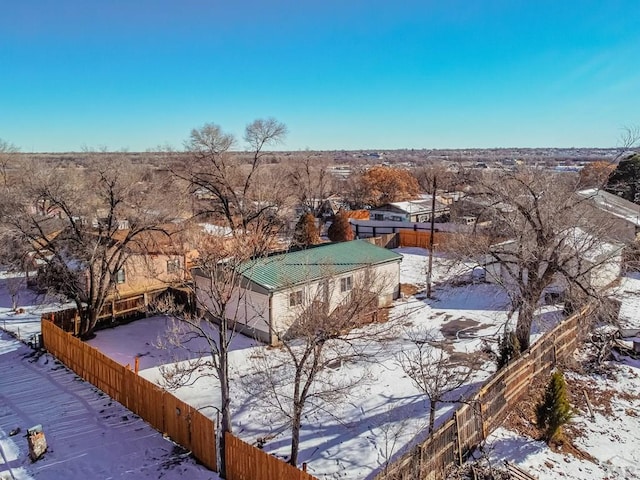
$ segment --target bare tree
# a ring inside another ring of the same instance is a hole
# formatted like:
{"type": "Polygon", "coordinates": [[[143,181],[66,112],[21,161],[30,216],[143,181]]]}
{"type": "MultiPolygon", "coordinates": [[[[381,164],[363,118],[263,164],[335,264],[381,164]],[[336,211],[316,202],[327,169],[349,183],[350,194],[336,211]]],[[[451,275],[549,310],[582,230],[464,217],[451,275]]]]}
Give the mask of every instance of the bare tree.
{"type": "Polygon", "coordinates": [[[622,127],[618,141],[619,146],[618,149],[619,151],[611,162],[612,164],[616,164],[624,157],[638,152],[638,148],[640,144],[640,126],[636,125],[629,125],[622,127]]]}
{"type": "Polygon", "coordinates": [[[628,150],[635,149],[640,141],[640,126],[636,125],[622,127],[622,132],[619,143],[621,144],[621,148],[628,150]]]}
{"type": "Polygon", "coordinates": [[[502,285],[511,296],[513,312],[518,312],[516,333],[522,352],[530,346],[529,338],[534,315],[545,289],[556,283],[573,294],[584,298],[599,299],[603,284],[596,273],[604,266],[612,265],[622,246],[605,242],[616,234],[612,219],[590,207],[590,199],[576,194],[577,177],[526,168],[513,171],[498,171],[481,179],[475,187],[485,206],[478,216],[479,222],[490,220],[490,226],[469,236],[463,237],[461,242],[450,249],[451,254],[474,258],[486,267],[488,278],[502,285]]]}
{"type": "Polygon", "coordinates": [[[220,454],[219,470],[222,477],[226,477],[225,446],[225,432],[232,432],[231,393],[231,383],[229,369],[229,356],[239,323],[250,323],[254,319],[245,317],[246,310],[242,307],[248,301],[247,290],[238,287],[243,284],[243,275],[254,252],[265,249],[255,243],[261,240],[246,233],[229,237],[218,237],[198,235],[191,240],[199,252],[199,257],[193,261],[194,283],[185,283],[184,288],[189,289],[196,303],[190,311],[169,302],[157,305],[159,311],[171,316],[175,321],[173,331],[163,340],[173,348],[187,352],[192,359],[164,366],[161,370],[165,385],[170,389],[192,384],[200,378],[210,376],[217,378],[220,385],[220,403],[214,406],[220,415],[220,454]],[[194,351],[193,345],[198,338],[205,348],[194,351]]]}
{"type": "Polygon", "coordinates": [[[434,163],[416,168],[414,174],[422,190],[427,193],[432,194],[433,179],[437,177],[438,188],[447,191],[452,191],[455,187],[459,180],[459,174],[449,170],[444,164],[438,163],[434,163]]]}
{"type": "Polygon", "coordinates": [[[332,183],[332,178],[325,162],[313,156],[310,152],[306,152],[302,159],[294,162],[290,167],[288,175],[288,179],[291,184],[292,189],[300,205],[304,207],[306,211],[310,212],[315,216],[317,215],[324,199],[331,193],[332,183]]]}
{"type": "MultiPolygon", "coordinates": [[[[231,134],[225,133],[219,125],[207,124],[198,129],[193,129],[185,147],[194,159],[184,169],[174,170],[177,176],[188,181],[196,194],[212,199],[201,213],[215,216],[224,222],[235,233],[251,229],[254,232],[261,231],[266,235],[272,234],[272,229],[274,222],[274,212],[279,205],[279,198],[266,199],[260,197],[257,192],[264,192],[258,187],[264,164],[265,149],[282,141],[287,133],[286,126],[273,118],[256,120],[248,125],[245,130],[244,139],[248,148],[248,158],[230,151],[236,144],[236,138],[231,134]]],[[[271,184],[271,193],[277,192],[276,185],[271,184]]]]}
{"type": "Polygon", "coordinates": [[[25,164],[26,171],[20,183],[13,184],[2,211],[2,222],[13,237],[20,241],[23,248],[32,249],[32,254],[44,264],[39,273],[40,282],[54,292],[65,295],[75,303],[81,319],[80,333],[83,337],[92,335],[100,313],[108,297],[113,294],[124,266],[131,254],[131,247],[143,248],[145,235],[154,232],[168,233],[163,225],[173,217],[176,201],[169,202],[159,199],[158,194],[172,191],[172,184],[154,186],[153,190],[138,181],[142,173],[126,162],[112,159],[109,164],[97,163],[84,170],[47,168],[41,164],[25,164]]]}
{"type": "Polygon", "coordinates": [[[19,152],[19,148],[12,144],[0,138],[0,174],[2,177],[3,184],[5,188],[8,186],[8,173],[7,171],[14,153],[19,152]]]}
{"type": "Polygon", "coordinates": [[[340,378],[331,373],[336,369],[359,361],[374,360],[378,345],[377,341],[389,327],[373,326],[366,328],[355,329],[369,315],[377,310],[379,295],[388,285],[388,280],[368,269],[355,276],[347,294],[343,292],[345,285],[333,280],[329,272],[316,289],[308,288],[298,304],[293,322],[288,330],[275,332],[281,339],[280,347],[255,356],[252,376],[245,378],[245,388],[284,416],[291,427],[291,445],[289,461],[291,465],[297,466],[303,416],[313,410],[325,408],[349,394],[355,386],[365,380],[366,372],[361,376],[351,374],[340,378]]]}
{"type": "MultiPolygon", "coordinates": [[[[269,177],[265,174],[264,161],[267,153],[264,149],[282,141],[287,133],[286,126],[273,118],[256,120],[246,126],[244,136],[248,152],[244,154],[231,152],[237,141],[232,134],[224,132],[220,126],[210,123],[192,131],[185,147],[194,161],[173,170],[175,176],[189,183],[192,194],[205,200],[197,215],[216,219],[230,229],[231,237],[217,240],[201,238],[197,245],[200,256],[195,262],[196,282],[193,286],[196,303],[195,313],[177,312],[171,314],[182,324],[172,341],[187,348],[184,329],[192,336],[205,339],[208,349],[206,356],[198,355],[195,360],[165,369],[163,374],[168,386],[177,387],[197,379],[203,367],[209,367],[220,383],[221,399],[219,410],[221,417],[221,451],[224,452],[224,433],[232,431],[230,403],[229,351],[236,332],[237,321],[245,290],[238,288],[242,280],[242,265],[251,258],[262,254],[273,248],[274,232],[278,225],[277,210],[280,203],[275,182],[261,182],[269,177]]],[[[226,476],[226,465],[223,453],[220,464],[220,474],[226,476]]]]}
{"type": "Polygon", "coordinates": [[[386,413],[387,421],[378,427],[379,433],[375,436],[380,439],[380,445],[378,452],[380,460],[378,462],[382,468],[382,473],[385,479],[389,474],[389,468],[393,457],[397,452],[402,443],[401,438],[408,431],[412,431],[417,432],[423,429],[425,425],[415,426],[415,419],[405,418],[399,421],[394,421],[389,408],[386,413]]]}
{"type": "Polygon", "coordinates": [[[466,356],[453,360],[446,351],[448,345],[442,341],[436,341],[432,333],[428,331],[411,331],[408,335],[415,348],[411,350],[406,350],[399,353],[397,357],[397,362],[405,373],[410,377],[413,383],[429,400],[429,434],[433,431],[438,403],[445,401],[447,396],[467,383],[478,370],[479,364],[473,356],[466,356]]]}

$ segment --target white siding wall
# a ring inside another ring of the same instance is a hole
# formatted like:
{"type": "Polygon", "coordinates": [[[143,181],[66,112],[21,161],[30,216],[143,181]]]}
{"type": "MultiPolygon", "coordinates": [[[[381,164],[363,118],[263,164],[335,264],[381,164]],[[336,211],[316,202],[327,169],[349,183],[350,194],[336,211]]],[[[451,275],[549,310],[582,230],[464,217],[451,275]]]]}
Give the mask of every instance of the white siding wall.
{"type": "Polygon", "coordinates": [[[598,289],[604,288],[621,276],[622,270],[622,255],[619,254],[608,259],[592,271],[591,280],[593,286],[598,289]]]}
{"type": "MultiPolygon", "coordinates": [[[[272,303],[272,315],[275,331],[284,332],[292,325],[298,315],[315,300],[321,300],[328,297],[329,305],[331,310],[337,307],[344,299],[350,291],[341,292],[341,279],[352,276],[352,287],[369,283],[363,279],[367,273],[367,269],[344,274],[337,275],[329,280],[320,282],[316,282],[274,293],[272,303]],[[297,291],[302,291],[303,305],[290,307],[290,295],[297,291]]],[[[378,266],[367,274],[374,276],[375,281],[370,290],[379,292],[379,306],[388,306],[399,294],[400,270],[399,262],[392,263],[378,266]]]]}
{"type": "MultiPolygon", "coordinates": [[[[334,277],[326,282],[316,282],[274,293],[271,302],[271,318],[273,322],[273,327],[276,332],[283,333],[291,326],[297,317],[306,308],[316,299],[324,298],[325,292],[328,298],[331,310],[340,304],[349,291],[341,292],[341,279],[352,276],[352,288],[365,283],[364,277],[367,273],[367,268],[334,277]],[[303,302],[300,306],[290,307],[290,293],[302,290],[303,302]]],[[[263,341],[271,342],[272,334],[269,328],[269,295],[243,289],[236,291],[228,306],[227,318],[238,323],[241,332],[246,328],[248,333],[252,332],[263,341]]],[[[379,306],[388,306],[393,300],[399,296],[400,266],[399,261],[375,267],[369,274],[374,276],[375,281],[372,289],[379,292],[379,306]]],[[[211,300],[207,294],[207,279],[195,276],[199,302],[211,308],[211,300]]]]}
{"type": "Polygon", "coordinates": [[[405,213],[398,212],[394,212],[383,210],[371,210],[369,213],[370,220],[384,221],[405,222],[411,221],[409,215],[405,213]],[[383,218],[379,218],[380,215],[383,218]]]}
{"type": "MultiPolygon", "coordinates": [[[[591,285],[596,289],[600,289],[609,285],[621,275],[622,271],[622,254],[617,254],[606,260],[598,260],[601,264],[595,266],[586,260],[582,260],[579,267],[578,262],[574,260],[570,262],[566,268],[570,274],[575,275],[579,273],[578,268],[587,275],[591,285]]],[[[509,273],[506,267],[500,264],[492,264],[486,266],[486,280],[492,283],[497,283],[507,286],[515,281],[509,273]]]]}
{"type": "MultiPolygon", "coordinates": [[[[269,331],[269,296],[260,293],[244,289],[235,291],[227,307],[226,317],[230,320],[237,322],[242,327],[246,327],[255,330],[261,334],[261,338],[264,336],[268,337],[269,331]]],[[[197,293],[199,302],[208,307],[213,309],[210,297],[207,293],[208,289],[207,287],[208,279],[196,276],[197,293]]]]}

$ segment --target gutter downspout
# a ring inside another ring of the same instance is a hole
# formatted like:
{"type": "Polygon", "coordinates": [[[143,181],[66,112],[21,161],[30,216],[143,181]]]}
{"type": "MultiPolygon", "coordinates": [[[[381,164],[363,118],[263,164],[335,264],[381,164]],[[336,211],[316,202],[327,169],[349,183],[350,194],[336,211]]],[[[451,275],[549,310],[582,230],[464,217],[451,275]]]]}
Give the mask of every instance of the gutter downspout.
{"type": "Polygon", "coordinates": [[[273,292],[269,291],[268,308],[268,321],[269,339],[269,343],[272,347],[273,346],[275,345],[274,338],[274,333],[272,317],[273,305],[273,292]]]}

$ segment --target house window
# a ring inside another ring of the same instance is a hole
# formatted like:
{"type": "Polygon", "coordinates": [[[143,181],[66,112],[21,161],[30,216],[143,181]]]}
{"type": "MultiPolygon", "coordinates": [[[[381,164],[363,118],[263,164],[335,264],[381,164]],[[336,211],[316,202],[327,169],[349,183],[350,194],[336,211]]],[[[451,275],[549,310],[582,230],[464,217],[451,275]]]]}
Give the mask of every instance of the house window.
{"type": "Polygon", "coordinates": [[[125,271],[123,267],[116,272],[116,283],[118,284],[122,284],[126,282],[125,271]]]}
{"type": "Polygon", "coordinates": [[[384,220],[384,214],[380,214],[376,213],[375,215],[374,213],[374,217],[373,219],[377,221],[381,221],[384,220]]]}
{"type": "Polygon", "coordinates": [[[352,276],[348,276],[350,277],[345,277],[340,280],[340,288],[341,292],[346,292],[351,290],[352,288],[352,276]]]}
{"type": "Polygon", "coordinates": [[[175,273],[179,273],[181,267],[179,258],[175,259],[172,259],[167,261],[167,273],[171,274],[175,273]]]}
{"type": "Polygon", "coordinates": [[[303,304],[303,292],[302,290],[298,290],[289,294],[289,306],[291,307],[298,306],[303,304]]]}
{"type": "Polygon", "coordinates": [[[393,215],[392,218],[393,221],[403,221],[403,217],[401,216],[393,215]]]}

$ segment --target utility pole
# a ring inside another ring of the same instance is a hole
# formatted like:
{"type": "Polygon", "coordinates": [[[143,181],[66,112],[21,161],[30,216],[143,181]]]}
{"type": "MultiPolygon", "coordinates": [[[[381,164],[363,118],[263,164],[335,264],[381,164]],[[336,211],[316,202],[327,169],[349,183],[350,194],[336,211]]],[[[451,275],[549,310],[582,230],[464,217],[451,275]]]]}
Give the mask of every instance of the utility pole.
{"type": "Polygon", "coordinates": [[[430,229],[429,248],[429,252],[427,274],[427,298],[432,298],[432,270],[433,258],[434,236],[435,226],[434,228],[435,215],[436,193],[436,177],[434,173],[432,193],[432,205],[431,218],[430,229]]]}

